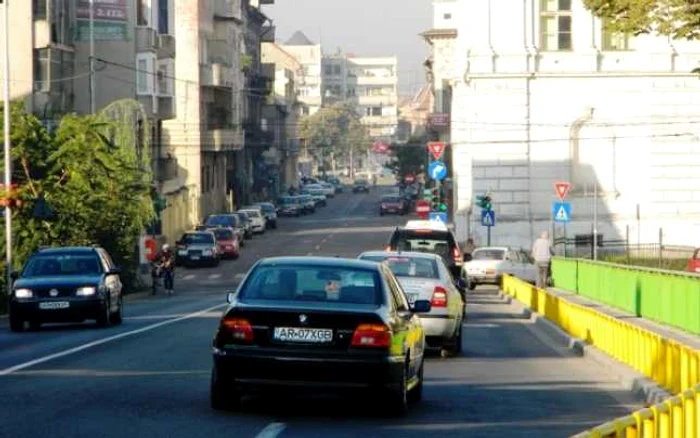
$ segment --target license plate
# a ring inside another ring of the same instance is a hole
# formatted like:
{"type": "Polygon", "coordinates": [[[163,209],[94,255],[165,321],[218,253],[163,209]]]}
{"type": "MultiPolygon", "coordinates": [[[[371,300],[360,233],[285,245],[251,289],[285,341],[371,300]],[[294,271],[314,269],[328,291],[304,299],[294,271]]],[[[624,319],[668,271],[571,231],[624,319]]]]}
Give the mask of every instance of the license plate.
{"type": "Polygon", "coordinates": [[[39,308],[45,310],[65,309],[70,307],[70,303],[68,302],[43,302],[39,303],[39,308]]]}
{"type": "Polygon", "coordinates": [[[418,297],[418,294],[407,294],[407,297],[410,304],[414,304],[418,297]]]}
{"type": "Polygon", "coordinates": [[[296,328],[283,327],[279,327],[274,329],[274,339],[278,341],[287,342],[312,343],[330,343],[333,339],[333,331],[329,329],[296,328]]]}
{"type": "Polygon", "coordinates": [[[190,256],[191,260],[200,260],[200,256],[191,256],[191,258],[190,256]]]}

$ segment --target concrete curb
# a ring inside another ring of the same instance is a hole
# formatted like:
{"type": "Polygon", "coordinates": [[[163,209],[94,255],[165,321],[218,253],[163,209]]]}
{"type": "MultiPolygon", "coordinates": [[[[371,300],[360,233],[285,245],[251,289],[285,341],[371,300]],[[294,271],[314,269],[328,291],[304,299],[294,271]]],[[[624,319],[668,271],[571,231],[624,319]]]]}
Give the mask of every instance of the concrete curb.
{"type": "Polygon", "coordinates": [[[590,345],[584,341],[568,334],[552,322],[530,309],[520,302],[500,291],[500,296],[517,307],[541,330],[558,342],[564,345],[577,355],[591,359],[617,378],[624,388],[649,406],[662,402],[673,395],[657,383],[631,368],[627,365],[614,359],[595,347],[590,345]]]}

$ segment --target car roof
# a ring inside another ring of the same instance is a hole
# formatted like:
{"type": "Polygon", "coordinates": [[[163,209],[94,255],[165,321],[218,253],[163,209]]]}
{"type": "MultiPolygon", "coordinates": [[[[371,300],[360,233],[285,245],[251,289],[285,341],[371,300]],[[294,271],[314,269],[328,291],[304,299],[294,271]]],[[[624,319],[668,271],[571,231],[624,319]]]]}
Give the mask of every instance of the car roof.
{"type": "Polygon", "coordinates": [[[445,231],[449,231],[448,227],[444,223],[440,221],[422,220],[409,220],[403,228],[407,230],[424,230],[445,231]]]}
{"type": "Polygon", "coordinates": [[[433,260],[437,260],[442,258],[438,254],[420,252],[402,251],[368,251],[360,254],[358,257],[369,256],[401,257],[419,258],[433,260]]]}
{"type": "Polygon", "coordinates": [[[101,247],[95,246],[69,246],[67,247],[49,247],[41,248],[37,251],[43,254],[60,253],[65,253],[69,252],[76,253],[93,253],[97,249],[101,247]]]}
{"type": "Polygon", "coordinates": [[[207,230],[192,230],[184,233],[185,234],[213,234],[213,231],[207,230]]]}
{"type": "Polygon", "coordinates": [[[476,251],[489,250],[497,250],[508,251],[515,250],[514,248],[498,246],[492,246],[490,247],[479,247],[474,250],[476,253],[476,251]]]}
{"type": "Polygon", "coordinates": [[[334,257],[308,256],[282,256],[276,257],[263,258],[259,262],[259,266],[274,266],[297,265],[304,265],[326,267],[349,268],[358,268],[363,269],[378,270],[376,262],[372,262],[355,259],[334,257]]]}

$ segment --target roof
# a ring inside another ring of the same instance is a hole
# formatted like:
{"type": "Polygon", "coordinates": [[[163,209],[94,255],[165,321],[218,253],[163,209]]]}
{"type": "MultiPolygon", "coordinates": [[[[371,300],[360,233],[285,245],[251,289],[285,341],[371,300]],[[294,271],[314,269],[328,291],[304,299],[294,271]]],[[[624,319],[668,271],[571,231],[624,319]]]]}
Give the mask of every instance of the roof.
{"type": "Polygon", "coordinates": [[[409,220],[403,228],[409,230],[427,229],[431,230],[440,231],[449,231],[447,227],[444,223],[440,221],[422,220],[409,220]]]}
{"type": "Polygon", "coordinates": [[[361,253],[358,257],[369,256],[375,256],[398,257],[405,257],[418,258],[429,259],[433,260],[442,258],[438,255],[433,253],[418,252],[404,251],[406,252],[396,251],[369,251],[361,253]]]}
{"type": "Polygon", "coordinates": [[[315,46],[316,44],[311,41],[303,32],[297,30],[284,45],[297,46],[315,46]]]}
{"type": "Polygon", "coordinates": [[[320,267],[355,268],[377,270],[377,264],[374,262],[365,261],[354,259],[335,257],[301,256],[284,256],[280,257],[275,257],[265,258],[260,260],[260,266],[275,266],[304,265],[320,267]]]}

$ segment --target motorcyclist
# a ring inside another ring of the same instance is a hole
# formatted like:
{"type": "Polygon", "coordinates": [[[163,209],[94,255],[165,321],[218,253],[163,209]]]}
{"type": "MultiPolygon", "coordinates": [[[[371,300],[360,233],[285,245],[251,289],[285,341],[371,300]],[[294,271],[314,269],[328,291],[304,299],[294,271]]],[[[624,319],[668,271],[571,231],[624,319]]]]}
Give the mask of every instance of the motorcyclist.
{"type": "Polygon", "coordinates": [[[175,256],[168,244],[167,243],[162,245],[161,251],[156,257],[155,261],[156,277],[162,277],[164,282],[164,289],[168,295],[173,295],[175,262],[175,256]]]}

